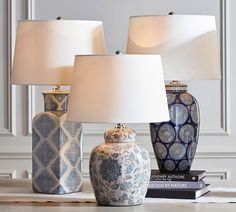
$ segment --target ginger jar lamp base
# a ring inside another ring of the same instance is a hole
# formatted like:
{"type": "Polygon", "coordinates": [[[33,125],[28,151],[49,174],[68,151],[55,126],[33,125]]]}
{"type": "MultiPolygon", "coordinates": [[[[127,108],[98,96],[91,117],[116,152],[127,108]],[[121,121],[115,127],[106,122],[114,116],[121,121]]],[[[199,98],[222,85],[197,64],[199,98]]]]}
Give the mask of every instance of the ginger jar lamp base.
{"type": "Polygon", "coordinates": [[[148,151],[146,150],[135,142],[135,132],[131,129],[127,128],[122,125],[118,124],[117,127],[106,131],[104,136],[105,140],[104,144],[99,145],[92,150],[90,161],[90,178],[98,205],[115,206],[129,206],[141,204],[145,197],[150,179],[150,160],[148,151]]]}

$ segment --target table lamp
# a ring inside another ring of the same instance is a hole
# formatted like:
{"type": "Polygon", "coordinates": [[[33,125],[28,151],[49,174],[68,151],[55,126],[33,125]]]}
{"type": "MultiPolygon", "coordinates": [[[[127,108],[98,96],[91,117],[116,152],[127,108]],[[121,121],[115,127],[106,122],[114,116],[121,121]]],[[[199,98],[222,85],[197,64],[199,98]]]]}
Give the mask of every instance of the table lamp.
{"type": "Polygon", "coordinates": [[[88,123],[92,122],[101,123],[118,123],[115,128],[107,130],[104,135],[105,143],[98,146],[93,149],[91,155],[89,168],[91,181],[98,204],[102,205],[117,206],[124,206],[141,204],[145,196],[149,182],[150,176],[150,161],[148,151],[135,142],[135,131],[126,127],[120,123],[144,123],[164,121],[169,120],[167,101],[165,93],[163,76],[160,56],[156,55],[113,55],[111,56],[76,56],[75,59],[73,81],[70,97],[68,111],[68,120],[88,123]]]}
{"type": "Polygon", "coordinates": [[[197,101],[191,94],[187,92],[187,85],[178,81],[199,80],[215,80],[220,79],[220,72],[219,53],[217,43],[215,17],[211,16],[193,15],[175,15],[173,12],[168,15],[162,16],[142,16],[130,17],[127,52],[131,54],[135,53],[146,54],[157,54],[161,55],[165,80],[171,80],[170,84],[166,84],[166,89],[169,109],[170,121],[159,123],[150,123],[151,139],[160,171],[186,171],[190,170],[195,153],[198,141],[200,125],[199,107],[197,101]]]}
{"type": "Polygon", "coordinates": [[[70,85],[72,82],[73,62],[75,54],[103,54],[105,51],[102,22],[96,21],[64,20],[38,21],[30,21],[19,21],[17,31],[12,77],[12,84],[39,85],[53,85],[57,87],[49,91],[43,92],[44,100],[44,107],[45,111],[36,115],[33,119],[32,134],[32,184],[34,192],[54,194],[62,194],[80,191],[82,187],[82,175],[81,171],[82,153],[82,127],[80,123],[66,121],[66,114],[69,96],[69,91],[61,89],[59,85],[70,85]]]}

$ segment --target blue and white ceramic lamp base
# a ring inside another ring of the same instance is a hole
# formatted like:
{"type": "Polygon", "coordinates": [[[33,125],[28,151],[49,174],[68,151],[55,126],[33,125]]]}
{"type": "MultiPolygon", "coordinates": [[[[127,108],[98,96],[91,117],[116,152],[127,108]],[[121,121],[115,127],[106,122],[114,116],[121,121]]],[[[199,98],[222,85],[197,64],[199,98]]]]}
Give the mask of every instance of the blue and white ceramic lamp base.
{"type": "Polygon", "coordinates": [[[195,154],[197,146],[199,134],[200,122],[199,108],[198,104],[196,100],[191,94],[187,92],[187,85],[167,85],[166,87],[170,118],[170,121],[166,122],[156,123],[151,123],[150,126],[151,138],[154,151],[158,165],[159,169],[164,172],[182,172],[189,171],[191,167],[195,154]]]}
{"type": "Polygon", "coordinates": [[[82,153],[82,126],[78,123],[66,121],[66,113],[68,101],[68,93],[52,91],[54,92],[44,93],[45,107],[45,111],[36,115],[33,120],[32,141],[32,177],[33,191],[35,192],[53,194],[62,194],[82,191],[82,175],[81,171],[82,153]]]}
{"type": "Polygon", "coordinates": [[[105,132],[105,143],[98,146],[93,149],[90,160],[90,178],[98,204],[109,206],[129,206],[141,204],[145,197],[150,179],[150,160],[148,151],[146,150],[135,142],[135,133],[133,130],[126,128],[115,128],[105,132]]]}

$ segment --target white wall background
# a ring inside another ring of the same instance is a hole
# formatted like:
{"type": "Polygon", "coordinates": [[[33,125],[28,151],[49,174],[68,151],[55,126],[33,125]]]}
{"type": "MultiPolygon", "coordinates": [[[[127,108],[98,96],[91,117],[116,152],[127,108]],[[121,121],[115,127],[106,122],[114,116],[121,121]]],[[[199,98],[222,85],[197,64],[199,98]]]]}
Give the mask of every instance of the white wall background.
{"type": "MultiPolygon", "coordinates": [[[[14,52],[15,32],[18,19],[56,19],[59,15],[66,19],[87,19],[103,21],[108,53],[112,54],[118,49],[125,53],[128,28],[128,17],[132,15],[163,14],[173,11],[178,14],[203,14],[216,16],[219,39],[219,45],[221,49],[222,75],[222,81],[200,81],[188,82],[190,92],[198,99],[201,110],[201,133],[196,156],[192,169],[206,169],[208,179],[227,180],[234,180],[236,176],[236,132],[236,96],[234,92],[236,77],[235,71],[236,67],[236,62],[233,57],[236,53],[236,31],[234,27],[236,23],[236,1],[231,0],[127,0],[112,1],[108,0],[26,0],[0,0],[0,113],[0,177],[16,178],[30,177],[31,167],[31,122],[33,115],[43,110],[43,104],[41,91],[47,89],[46,87],[11,86],[10,77],[12,58],[14,52]]],[[[96,145],[103,142],[103,130],[111,125],[93,125],[84,125],[84,175],[88,178],[88,162],[91,149],[96,145]]],[[[130,125],[136,129],[138,135],[137,141],[146,146],[150,151],[153,169],[157,167],[150,140],[148,125],[130,125]]]]}

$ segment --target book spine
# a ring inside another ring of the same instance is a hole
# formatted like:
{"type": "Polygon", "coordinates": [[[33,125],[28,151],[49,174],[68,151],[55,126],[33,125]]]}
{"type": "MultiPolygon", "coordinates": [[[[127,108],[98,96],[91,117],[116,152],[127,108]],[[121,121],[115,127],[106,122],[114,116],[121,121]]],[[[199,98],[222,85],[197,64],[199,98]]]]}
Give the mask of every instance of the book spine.
{"type": "Polygon", "coordinates": [[[148,189],[147,194],[146,192],[146,197],[155,198],[166,198],[183,199],[195,199],[209,192],[210,190],[210,185],[206,183],[205,188],[198,190],[191,189],[187,190],[183,189],[171,189],[173,190],[165,189],[148,189]]]}
{"type": "Polygon", "coordinates": [[[173,191],[175,192],[167,190],[166,190],[159,192],[159,190],[153,189],[148,189],[147,194],[146,192],[146,197],[151,198],[163,198],[180,199],[195,199],[197,198],[196,193],[195,191],[189,191],[187,192],[183,190],[181,191],[173,191]]]}
{"type": "Polygon", "coordinates": [[[193,176],[182,174],[151,174],[150,181],[187,181],[198,182],[199,180],[199,176],[193,176]]]}
{"type": "Polygon", "coordinates": [[[205,187],[205,182],[203,181],[195,182],[191,182],[171,181],[151,181],[149,184],[148,188],[151,189],[201,189],[205,187]]]}
{"type": "Polygon", "coordinates": [[[185,191],[183,190],[179,191],[177,190],[173,192],[174,191],[164,190],[165,191],[161,190],[153,189],[148,189],[147,193],[146,194],[146,198],[162,198],[185,199],[195,199],[197,198],[196,193],[195,191],[185,191]]]}

